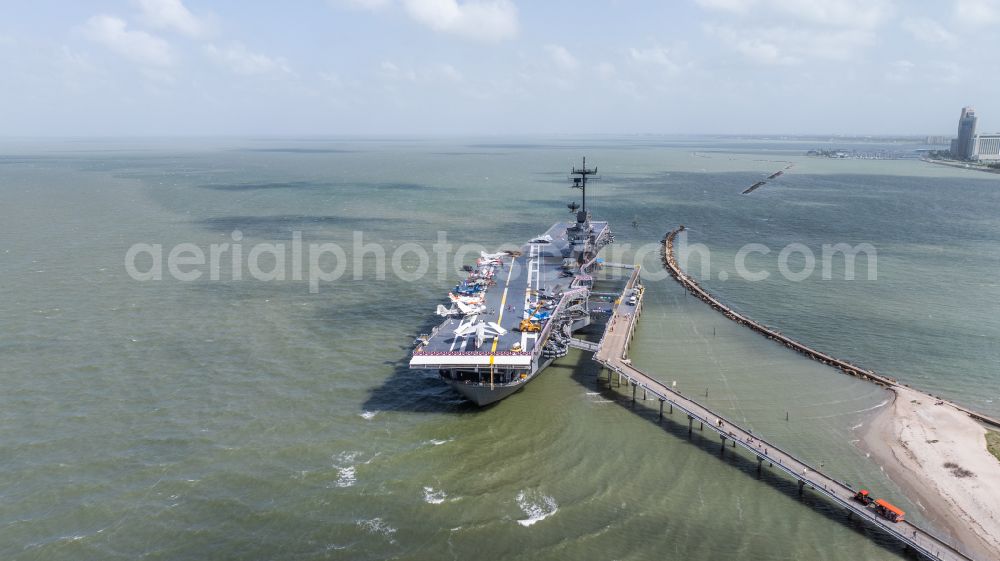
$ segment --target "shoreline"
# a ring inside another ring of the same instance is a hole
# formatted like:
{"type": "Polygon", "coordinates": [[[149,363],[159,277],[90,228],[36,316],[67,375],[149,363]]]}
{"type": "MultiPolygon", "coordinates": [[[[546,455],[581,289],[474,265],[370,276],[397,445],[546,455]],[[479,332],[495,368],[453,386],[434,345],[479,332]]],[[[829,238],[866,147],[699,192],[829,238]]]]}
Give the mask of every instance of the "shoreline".
{"type": "Polygon", "coordinates": [[[955,168],[996,174],[1000,173],[1000,169],[989,168],[981,165],[972,164],[971,162],[963,162],[955,160],[945,160],[926,158],[922,158],[923,161],[934,164],[942,165],[955,168]]]}
{"type": "Polygon", "coordinates": [[[893,400],[871,418],[858,444],[914,502],[923,509],[923,515],[936,528],[946,533],[976,558],[991,559],[1000,557],[1000,462],[987,450],[985,438],[986,430],[980,423],[927,394],[909,388],[896,386],[889,388],[893,400]],[[958,468],[948,468],[945,463],[973,472],[971,476],[961,477],[955,474],[958,468]]]}

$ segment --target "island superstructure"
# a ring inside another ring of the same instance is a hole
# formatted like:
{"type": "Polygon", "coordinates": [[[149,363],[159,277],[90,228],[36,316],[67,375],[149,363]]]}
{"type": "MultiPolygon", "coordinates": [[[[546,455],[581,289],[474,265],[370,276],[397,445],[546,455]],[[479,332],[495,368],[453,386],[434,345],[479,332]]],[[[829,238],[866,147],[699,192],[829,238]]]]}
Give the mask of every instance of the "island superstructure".
{"type": "Polygon", "coordinates": [[[556,223],[529,241],[518,251],[482,254],[473,266],[466,266],[468,276],[449,293],[447,304],[438,305],[436,313],[445,319],[429,334],[420,336],[409,363],[410,369],[437,370],[442,379],[471,401],[481,406],[495,402],[518,391],[554,360],[566,354],[572,333],[591,324],[590,296],[593,285],[592,273],[598,262],[597,254],[615,238],[607,221],[593,221],[586,204],[587,180],[598,171],[588,168],[584,157],[582,167],[571,169],[572,186],[582,190],[582,205],[568,204],[574,220],[556,223]]]}

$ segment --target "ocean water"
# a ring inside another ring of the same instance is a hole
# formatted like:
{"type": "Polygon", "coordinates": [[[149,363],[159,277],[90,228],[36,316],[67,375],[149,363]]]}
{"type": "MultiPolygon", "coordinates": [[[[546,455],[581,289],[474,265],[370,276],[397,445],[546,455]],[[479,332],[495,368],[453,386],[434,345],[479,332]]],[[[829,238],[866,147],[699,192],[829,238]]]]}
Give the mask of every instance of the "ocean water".
{"type": "MultiPolygon", "coordinates": [[[[654,401],[630,406],[627,390],[606,389],[589,358],[574,351],[513,397],[485,410],[469,406],[430,373],[410,372],[405,365],[414,336],[434,325],[432,312],[458,277],[454,265],[431,259],[418,279],[380,278],[373,254],[354,255],[353,236],[392,253],[410,243],[429,248],[443,233],[453,246],[519,244],[561,218],[579,193],[566,188],[566,171],[584,155],[600,168],[587,205],[617,227],[614,260],[642,262],[648,275],[646,307],[632,352],[634,362],[846,481],[896,499],[915,520],[922,512],[854,443],[868,416],[888,399],[885,391],[812,362],[730,322],[660,275],[656,242],[679,223],[712,253],[706,286],[735,308],[821,349],[987,413],[1000,415],[999,237],[1000,177],[914,161],[834,160],[804,157],[811,143],[639,137],[514,139],[272,139],[4,142],[0,147],[0,312],[4,325],[0,354],[0,558],[17,560],[196,559],[887,559],[903,557],[899,547],[778,475],[756,473],[756,464],[697,431],[690,440],[680,414],[658,424],[654,401]],[[136,281],[125,272],[125,254],[135,244],[231,244],[236,229],[246,250],[258,243],[332,242],[346,246],[347,274],[312,293],[307,280],[260,281],[224,270],[219,279],[136,281]],[[819,257],[822,244],[871,244],[877,249],[877,279],[844,279],[843,265],[834,259],[830,281],[818,273],[796,283],[779,275],[777,254],[790,243],[802,243],[819,257]],[[746,281],[734,273],[735,254],[748,242],[772,248],[747,260],[752,270],[772,273],[766,281],[746,281]],[[787,174],[745,197],[739,191],[790,163],[787,174]]],[[[412,274],[421,264],[412,254],[401,256],[398,267],[412,274]]]]}

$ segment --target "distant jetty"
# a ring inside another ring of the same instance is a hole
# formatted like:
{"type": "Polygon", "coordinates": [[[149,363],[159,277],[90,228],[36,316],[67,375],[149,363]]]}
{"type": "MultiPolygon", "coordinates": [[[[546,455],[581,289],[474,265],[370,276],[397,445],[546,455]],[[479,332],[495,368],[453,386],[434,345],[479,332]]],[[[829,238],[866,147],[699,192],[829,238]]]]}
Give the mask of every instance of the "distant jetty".
{"type": "MultiPolygon", "coordinates": [[[[889,389],[900,387],[911,388],[894,379],[815,350],[783,334],[779,331],[749,318],[735,311],[721,302],[701,287],[696,280],[683,272],[676,260],[674,253],[674,240],[677,234],[684,230],[684,225],[666,234],[662,242],[662,257],[663,263],[668,272],[691,293],[730,319],[814,360],[838,369],[842,372],[872,382],[889,389]]],[[[976,420],[1000,429],[1000,420],[971,410],[957,404],[929,394],[925,394],[962,412],[976,420]]]]}
{"type": "Polygon", "coordinates": [[[764,180],[759,181],[755,183],[740,193],[746,195],[751,193],[755,190],[765,185],[769,181],[777,178],[781,176],[787,170],[793,167],[795,164],[789,163],[786,167],[771,174],[764,180]]]}

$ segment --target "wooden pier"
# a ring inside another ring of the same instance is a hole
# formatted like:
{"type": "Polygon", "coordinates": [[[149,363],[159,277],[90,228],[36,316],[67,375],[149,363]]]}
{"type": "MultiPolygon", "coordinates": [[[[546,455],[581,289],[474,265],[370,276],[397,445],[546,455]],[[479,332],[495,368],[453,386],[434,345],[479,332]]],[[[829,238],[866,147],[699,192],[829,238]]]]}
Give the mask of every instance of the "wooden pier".
{"type": "Polygon", "coordinates": [[[674,409],[687,417],[689,435],[695,430],[693,422],[698,422],[700,432],[706,429],[717,434],[723,451],[727,446],[742,449],[757,458],[758,469],[770,468],[783,472],[798,482],[800,494],[806,487],[813,490],[890,535],[911,549],[930,559],[952,561],[968,561],[972,559],[948,543],[908,521],[894,523],[881,518],[873,511],[853,499],[856,490],[847,484],[836,480],[780,448],[773,443],[756,435],[664,384],[634,366],[626,356],[642,309],[642,293],[637,266],[627,282],[623,295],[628,295],[639,289],[636,305],[629,304],[624,297],[617,302],[593,358],[607,370],[607,381],[611,384],[613,376],[618,376],[619,387],[623,381],[632,388],[632,401],[636,400],[637,391],[641,389],[645,398],[651,395],[658,401],[660,418],[664,416],[664,405],[670,406],[668,414],[674,414],[674,409]]]}

